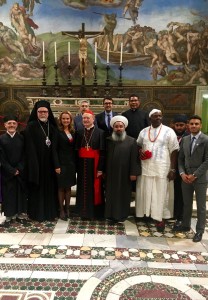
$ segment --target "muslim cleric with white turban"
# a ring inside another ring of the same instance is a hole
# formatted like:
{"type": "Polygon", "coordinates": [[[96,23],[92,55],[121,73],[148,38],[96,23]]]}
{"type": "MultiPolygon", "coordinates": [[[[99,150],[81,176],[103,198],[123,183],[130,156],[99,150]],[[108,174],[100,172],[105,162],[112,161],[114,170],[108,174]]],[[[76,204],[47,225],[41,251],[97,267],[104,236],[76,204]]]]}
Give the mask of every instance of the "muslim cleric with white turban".
{"type": "Polygon", "coordinates": [[[121,115],[116,115],[118,116],[115,116],[111,119],[110,124],[110,125],[113,129],[114,124],[117,122],[122,122],[124,124],[125,128],[128,126],[128,122],[127,118],[121,115]]]}
{"type": "Polygon", "coordinates": [[[127,118],[121,115],[117,115],[112,118],[110,124],[113,129],[112,136],[107,137],[106,142],[106,171],[105,184],[106,192],[105,215],[106,219],[109,219],[114,222],[125,221],[129,215],[130,211],[131,193],[132,181],[136,180],[137,175],[139,175],[141,171],[140,161],[138,155],[138,148],[136,142],[134,138],[127,135],[125,129],[128,125],[128,121],[127,118]]]}

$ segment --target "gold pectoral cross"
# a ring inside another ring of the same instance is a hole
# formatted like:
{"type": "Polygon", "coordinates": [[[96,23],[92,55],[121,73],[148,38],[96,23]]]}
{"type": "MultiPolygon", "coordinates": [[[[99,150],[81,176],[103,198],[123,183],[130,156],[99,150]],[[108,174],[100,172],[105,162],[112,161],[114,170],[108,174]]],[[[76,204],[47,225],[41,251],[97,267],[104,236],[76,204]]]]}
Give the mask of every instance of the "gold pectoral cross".
{"type": "Polygon", "coordinates": [[[90,147],[88,143],[85,147],[87,150],[88,152],[90,147]]]}

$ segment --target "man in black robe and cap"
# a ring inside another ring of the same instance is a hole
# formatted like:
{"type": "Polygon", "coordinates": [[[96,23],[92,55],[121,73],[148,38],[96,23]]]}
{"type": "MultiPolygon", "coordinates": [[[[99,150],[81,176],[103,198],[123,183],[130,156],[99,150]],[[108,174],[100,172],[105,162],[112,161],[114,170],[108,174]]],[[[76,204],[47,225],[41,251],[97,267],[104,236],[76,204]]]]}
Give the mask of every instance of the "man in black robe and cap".
{"type": "Polygon", "coordinates": [[[6,133],[0,136],[0,160],[1,164],[2,186],[3,211],[6,218],[5,222],[1,224],[0,223],[0,227],[9,227],[12,221],[16,221],[24,224],[26,223],[26,219],[20,217],[22,213],[26,213],[26,202],[27,198],[26,193],[26,189],[24,179],[24,139],[22,135],[17,132],[18,123],[16,116],[9,115],[4,118],[4,125],[6,129],[6,133]]]}
{"type": "Polygon", "coordinates": [[[127,135],[125,129],[128,125],[128,120],[123,116],[118,115],[112,118],[110,124],[113,129],[112,136],[107,138],[106,163],[106,196],[105,217],[110,220],[114,222],[125,221],[129,215],[130,210],[131,194],[131,183],[136,180],[137,176],[141,174],[141,167],[140,165],[138,147],[135,139],[127,135]]]}
{"type": "MultiPolygon", "coordinates": [[[[131,94],[129,97],[129,105],[130,109],[126,111],[123,112],[122,115],[127,118],[128,122],[128,126],[126,130],[127,135],[136,139],[138,138],[140,131],[149,126],[150,125],[150,121],[148,115],[148,113],[140,108],[141,103],[140,100],[139,96],[135,94],[131,94]]],[[[135,192],[136,190],[136,183],[134,180],[132,183],[132,191],[135,192]]]]}
{"type": "Polygon", "coordinates": [[[28,216],[32,219],[40,222],[45,221],[52,221],[58,216],[58,207],[57,190],[55,172],[53,161],[53,144],[56,137],[57,127],[56,122],[50,107],[50,102],[41,99],[40,101],[36,102],[29,118],[27,126],[24,132],[25,137],[26,153],[27,174],[28,186],[28,216]]]}

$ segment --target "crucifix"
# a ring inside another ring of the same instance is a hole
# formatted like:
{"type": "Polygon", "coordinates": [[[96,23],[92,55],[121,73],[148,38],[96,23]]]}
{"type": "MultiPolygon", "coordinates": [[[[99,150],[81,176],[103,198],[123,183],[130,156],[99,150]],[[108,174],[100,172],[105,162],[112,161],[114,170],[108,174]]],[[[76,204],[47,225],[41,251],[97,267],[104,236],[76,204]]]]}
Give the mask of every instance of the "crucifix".
{"type": "Polygon", "coordinates": [[[82,81],[82,85],[84,86],[85,84],[86,70],[87,52],[87,39],[95,37],[99,35],[101,35],[104,33],[101,31],[85,31],[85,23],[82,23],[82,27],[81,30],[77,31],[63,31],[62,34],[74,37],[78,39],[80,43],[79,51],[80,69],[82,81]]]}

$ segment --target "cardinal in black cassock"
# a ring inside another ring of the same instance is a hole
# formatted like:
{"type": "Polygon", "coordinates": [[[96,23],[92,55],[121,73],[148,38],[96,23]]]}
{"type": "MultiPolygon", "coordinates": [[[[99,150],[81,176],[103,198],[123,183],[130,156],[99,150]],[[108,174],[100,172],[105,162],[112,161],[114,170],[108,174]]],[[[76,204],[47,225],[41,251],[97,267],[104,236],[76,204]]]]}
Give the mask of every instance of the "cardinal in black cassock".
{"type": "Polygon", "coordinates": [[[27,169],[28,191],[28,214],[31,219],[39,221],[52,221],[57,217],[58,213],[57,185],[56,183],[55,170],[53,162],[53,150],[52,152],[53,145],[57,132],[57,127],[55,119],[51,110],[49,102],[42,100],[36,102],[29,118],[27,126],[24,132],[26,149],[26,163],[27,169]]]}

